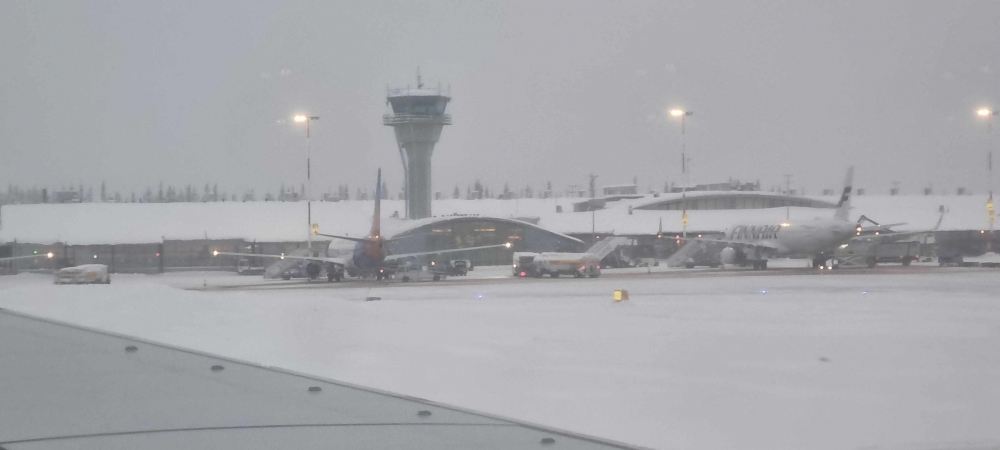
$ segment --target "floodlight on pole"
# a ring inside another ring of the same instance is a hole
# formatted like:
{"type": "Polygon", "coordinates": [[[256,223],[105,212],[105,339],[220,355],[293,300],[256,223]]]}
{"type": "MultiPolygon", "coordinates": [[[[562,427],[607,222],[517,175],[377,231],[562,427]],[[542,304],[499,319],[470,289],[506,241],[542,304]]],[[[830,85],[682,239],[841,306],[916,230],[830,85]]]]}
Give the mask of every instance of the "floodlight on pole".
{"type": "Polygon", "coordinates": [[[311,122],[319,119],[319,116],[312,116],[301,114],[293,116],[293,120],[298,123],[305,122],[307,128],[306,139],[307,161],[307,179],[305,196],[307,200],[307,231],[307,243],[311,257],[312,255],[312,230],[313,226],[311,218],[311,147],[310,143],[311,137],[311,122]]]}
{"type": "MultiPolygon", "coordinates": [[[[993,165],[992,149],[988,147],[987,158],[988,181],[989,193],[986,207],[988,214],[988,220],[990,233],[987,238],[987,250],[991,252],[995,251],[993,241],[995,214],[993,196],[993,177],[992,173],[993,165]]],[[[988,107],[981,107],[976,112],[977,115],[987,121],[987,136],[992,136],[992,126],[993,116],[998,115],[997,111],[988,107]]]]}
{"type": "Polygon", "coordinates": [[[688,218],[686,210],[686,188],[689,183],[689,179],[687,167],[688,160],[686,156],[685,129],[686,116],[693,116],[693,111],[689,111],[677,108],[669,110],[669,114],[673,117],[679,117],[681,121],[682,149],[682,173],[685,177],[684,186],[682,186],[682,233],[685,238],[686,236],[686,230],[688,223],[688,218]]]}

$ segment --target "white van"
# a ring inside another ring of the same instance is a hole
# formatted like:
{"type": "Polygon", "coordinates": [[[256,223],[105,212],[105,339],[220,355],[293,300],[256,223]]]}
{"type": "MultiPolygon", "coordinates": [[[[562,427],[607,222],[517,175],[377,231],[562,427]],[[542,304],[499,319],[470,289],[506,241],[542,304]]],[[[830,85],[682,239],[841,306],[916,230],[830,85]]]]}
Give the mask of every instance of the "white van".
{"type": "Polygon", "coordinates": [[[84,265],[64,268],[56,271],[54,275],[54,284],[110,284],[111,280],[107,265],[100,264],[88,264],[84,265]]]}

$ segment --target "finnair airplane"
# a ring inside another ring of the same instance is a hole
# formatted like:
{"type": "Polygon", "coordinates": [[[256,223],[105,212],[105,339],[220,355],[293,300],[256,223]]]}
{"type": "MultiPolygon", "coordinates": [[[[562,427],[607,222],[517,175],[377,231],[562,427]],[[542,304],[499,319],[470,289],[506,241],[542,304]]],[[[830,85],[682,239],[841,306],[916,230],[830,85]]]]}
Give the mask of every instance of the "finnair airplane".
{"type": "Polygon", "coordinates": [[[736,224],[727,228],[723,238],[681,238],[682,240],[708,242],[722,242],[728,244],[721,252],[721,262],[725,264],[741,264],[748,263],[756,270],[766,269],[768,258],[808,255],[813,256],[813,268],[820,268],[832,257],[834,250],[860,233],[861,225],[849,220],[850,200],[852,189],[854,166],[848,169],[842,195],[832,218],[816,218],[810,221],[754,224],[736,224]]]}
{"type": "Polygon", "coordinates": [[[380,226],[381,173],[379,168],[376,185],[373,223],[369,235],[363,238],[324,234],[314,231],[315,235],[356,242],[351,255],[335,257],[318,256],[276,255],[225,252],[215,251],[212,255],[259,257],[300,260],[310,262],[307,271],[313,278],[319,274],[322,265],[326,265],[328,281],[341,281],[345,272],[363,277],[372,277],[381,280],[388,277],[392,271],[388,263],[412,257],[435,254],[442,254],[501,247],[510,248],[510,243],[482,246],[401,254],[389,254],[385,244],[392,241],[381,235],[380,226]]]}

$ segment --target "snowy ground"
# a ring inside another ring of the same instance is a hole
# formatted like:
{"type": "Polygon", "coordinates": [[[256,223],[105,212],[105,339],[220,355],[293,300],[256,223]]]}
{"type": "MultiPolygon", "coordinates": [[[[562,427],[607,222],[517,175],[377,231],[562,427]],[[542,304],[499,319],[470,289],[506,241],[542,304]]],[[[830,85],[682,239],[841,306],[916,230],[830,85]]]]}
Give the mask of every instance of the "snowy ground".
{"type": "Polygon", "coordinates": [[[696,270],[671,274],[614,276],[613,270],[600,279],[482,280],[507,275],[510,268],[477,268],[472,277],[440,283],[374,286],[352,283],[293,288],[193,291],[184,287],[227,286],[260,281],[221,273],[115,276],[111,286],[53,286],[49,276],[25,274],[0,278],[0,307],[402,393],[631,443],[659,448],[728,449],[917,449],[1000,448],[1000,271],[914,268],[920,274],[860,274],[847,271],[798,276],[696,270]],[[631,301],[612,303],[613,289],[629,289],[631,301]],[[382,301],[363,302],[367,296],[380,296],[382,301]]]}

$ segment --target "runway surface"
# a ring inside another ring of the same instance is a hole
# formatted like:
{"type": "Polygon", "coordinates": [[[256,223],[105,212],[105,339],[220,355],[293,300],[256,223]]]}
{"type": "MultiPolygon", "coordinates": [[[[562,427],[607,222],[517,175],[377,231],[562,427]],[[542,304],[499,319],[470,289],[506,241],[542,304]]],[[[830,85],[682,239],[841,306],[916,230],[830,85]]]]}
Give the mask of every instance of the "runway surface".
{"type": "Polygon", "coordinates": [[[509,267],[478,268],[468,277],[454,277],[438,283],[272,282],[220,273],[183,273],[158,276],[116,275],[109,286],[53,286],[48,276],[26,274],[0,278],[0,307],[29,314],[233,358],[395,392],[623,442],[656,448],[739,449],[982,449],[1000,446],[1000,271],[891,265],[870,270],[816,271],[799,266],[758,272],[663,268],[608,270],[598,279],[512,279],[509,267]],[[611,296],[615,289],[628,289],[631,300],[616,303],[611,296]]]}
{"type": "MultiPolygon", "coordinates": [[[[367,279],[349,278],[339,282],[329,282],[324,279],[265,280],[258,277],[229,284],[220,283],[193,285],[187,289],[208,291],[231,290],[283,290],[306,289],[336,289],[366,287],[377,287],[381,288],[459,285],[487,285],[516,283],[524,285],[536,283],[583,282],[595,282],[597,279],[567,277],[551,278],[515,277],[504,267],[487,267],[480,270],[480,275],[451,277],[438,281],[419,281],[403,282],[397,279],[382,281],[367,279]]],[[[898,265],[884,265],[871,268],[824,270],[802,267],[778,267],[767,270],[702,268],[688,269],[661,269],[645,271],[641,268],[621,269],[605,269],[599,278],[606,280],[654,279],[795,276],[899,275],[992,272],[1000,274],[1000,270],[983,268],[952,268],[933,265],[915,265],[906,267],[898,265]]]]}

